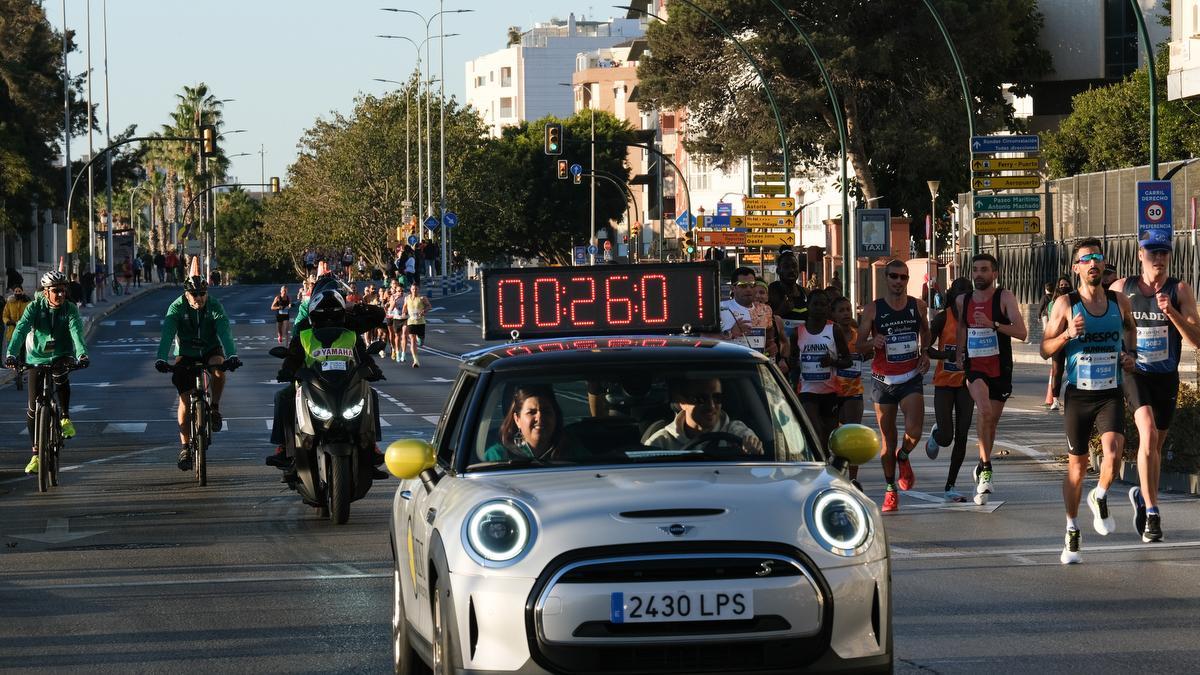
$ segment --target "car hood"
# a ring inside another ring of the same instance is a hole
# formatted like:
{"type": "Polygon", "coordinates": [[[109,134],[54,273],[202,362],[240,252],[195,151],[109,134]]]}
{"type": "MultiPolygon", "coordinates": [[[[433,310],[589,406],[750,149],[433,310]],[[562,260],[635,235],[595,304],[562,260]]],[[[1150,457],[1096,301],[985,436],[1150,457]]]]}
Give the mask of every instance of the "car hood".
{"type": "MultiPolygon", "coordinates": [[[[682,466],[591,467],[587,469],[545,469],[476,474],[452,479],[458,484],[438,515],[437,529],[461,542],[462,523],[477,505],[490,499],[515,499],[525,504],[533,514],[538,533],[529,551],[517,564],[488,572],[535,577],[554,558],[571,550],[609,545],[710,541],[747,541],[781,543],[799,548],[822,567],[857,564],[887,556],[879,509],[838,474],[819,463],[800,464],[701,464],[682,466]],[[829,553],[814,540],[807,523],[807,505],[816,492],[835,487],[854,495],[866,507],[875,532],[873,545],[861,555],[849,558],[829,553]]],[[[464,573],[475,564],[464,554],[461,566],[449,561],[454,571],[464,573]]]]}

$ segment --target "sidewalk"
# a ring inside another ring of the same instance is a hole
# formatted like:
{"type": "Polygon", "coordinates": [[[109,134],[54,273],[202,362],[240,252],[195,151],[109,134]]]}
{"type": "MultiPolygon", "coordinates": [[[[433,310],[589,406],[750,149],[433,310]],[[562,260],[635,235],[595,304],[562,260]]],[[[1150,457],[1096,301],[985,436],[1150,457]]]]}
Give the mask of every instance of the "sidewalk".
{"type": "MultiPolygon", "coordinates": [[[[128,293],[118,296],[109,295],[105,301],[97,302],[90,307],[80,306],[79,310],[83,324],[85,342],[89,341],[101,321],[129,302],[143,294],[161,288],[174,286],[169,283],[151,282],[130,290],[128,293]]],[[[14,378],[14,372],[3,368],[0,372],[0,385],[9,383],[14,378]]],[[[177,284],[173,287],[183,288],[177,284]]]]}

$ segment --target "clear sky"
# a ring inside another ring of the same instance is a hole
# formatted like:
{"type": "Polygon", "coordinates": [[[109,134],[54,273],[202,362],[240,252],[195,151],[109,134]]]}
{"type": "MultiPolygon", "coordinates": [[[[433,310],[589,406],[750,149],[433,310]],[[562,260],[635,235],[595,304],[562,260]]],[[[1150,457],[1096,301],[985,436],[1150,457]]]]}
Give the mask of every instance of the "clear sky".
{"type": "MultiPolygon", "coordinates": [[[[415,64],[415,50],[407,41],[378,39],[375,34],[405,35],[421,42],[425,36],[425,24],[413,15],[380,11],[381,6],[411,9],[429,17],[439,10],[439,0],[107,0],[108,66],[112,133],[136,123],[140,134],[160,130],[184,86],[205,82],[218,99],[236,99],[225,104],[225,130],[246,129],[245,133],[229,135],[222,145],[227,154],[254,153],[233,159],[232,175],[244,182],[259,182],[261,148],[265,148],[265,175],[286,178],[286,169],[297,154],[296,145],[303,131],[332,111],[349,113],[357,93],[381,94],[393,88],[372,78],[404,80],[415,64]]],[[[445,41],[446,96],[463,97],[466,61],[505,47],[509,25],[527,30],[535,23],[572,13],[594,19],[623,16],[623,12],[596,0],[444,0],[444,9],[474,9],[466,14],[445,14],[445,31],[460,34],[445,41]]],[[[93,99],[104,127],[103,0],[91,0],[93,99]]],[[[79,50],[70,55],[68,66],[73,75],[86,70],[86,0],[66,0],[67,26],[77,31],[79,50]]],[[[63,0],[45,0],[48,20],[61,29],[63,0]]],[[[72,140],[72,156],[77,157],[86,152],[86,137],[72,140]]],[[[434,78],[440,65],[436,38],[431,56],[434,78]]],[[[103,131],[93,139],[97,149],[104,146],[103,131]]],[[[429,34],[438,35],[438,19],[434,20],[429,34]]]]}

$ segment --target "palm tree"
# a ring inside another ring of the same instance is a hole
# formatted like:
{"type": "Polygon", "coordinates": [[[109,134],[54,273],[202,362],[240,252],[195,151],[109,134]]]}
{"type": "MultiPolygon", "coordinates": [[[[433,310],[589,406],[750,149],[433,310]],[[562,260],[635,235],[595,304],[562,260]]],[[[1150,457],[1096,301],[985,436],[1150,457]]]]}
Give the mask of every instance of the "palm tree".
{"type": "MultiPolygon", "coordinates": [[[[207,176],[202,175],[198,143],[156,143],[149,156],[153,156],[152,168],[162,168],[165,172],[165,186],[167,195],[173,194],[176,186],[182,186],[183,203],[185,207],[205,184],[216,184],[224,179],[230,163],[218,146],[218,155],[207,160],[207,176]]],[[[199,137],[201,125],[210,124],[216,127],[219,139],[221,129],[224,125],[221,102],[210,91],[206,84],[202,82],[193,87],[185,86],[181,94],[177,94],[177,106],[170,114],[170,122],[162,127],[161,134],[165,136],[199,137]]],[[[185,217],[187,222],[181,223],[186,231],[191,229],[195,213],[177,214],[173,204],[169,204],[170,208],[164,209],[164,214],[174,218],[185,217]]]]}

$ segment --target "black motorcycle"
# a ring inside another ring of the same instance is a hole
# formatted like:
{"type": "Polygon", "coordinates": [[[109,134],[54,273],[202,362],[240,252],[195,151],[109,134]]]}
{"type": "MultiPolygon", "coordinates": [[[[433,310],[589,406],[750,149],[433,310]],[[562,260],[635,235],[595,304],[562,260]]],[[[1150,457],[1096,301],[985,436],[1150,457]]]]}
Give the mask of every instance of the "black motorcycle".
{"type": "MultiPolygon", "coordinates": [[[[314,330],[306,365],[295,373],[295,409],[293,418],[283,436],[287,453],[294,461],[294,471],[285,475],[285,479],[307,504],[321,509],[322,516],[328,516],[338,524],[347,523],[351,503],[365,496],[372,485],[376,442],[379,438],[376,423],[377,395],[366,378],[373,371],[369,363],[361,363],[352,346],[356,337],[353,332],[340,328],[320,328],[314,330]]],[[[382,352],[385,343],[376,341],[366,350],[370,356],[382,352]]],[[[286,358],[288,349],[276,346],[268,353],[279,358],[286,358]]]]}

